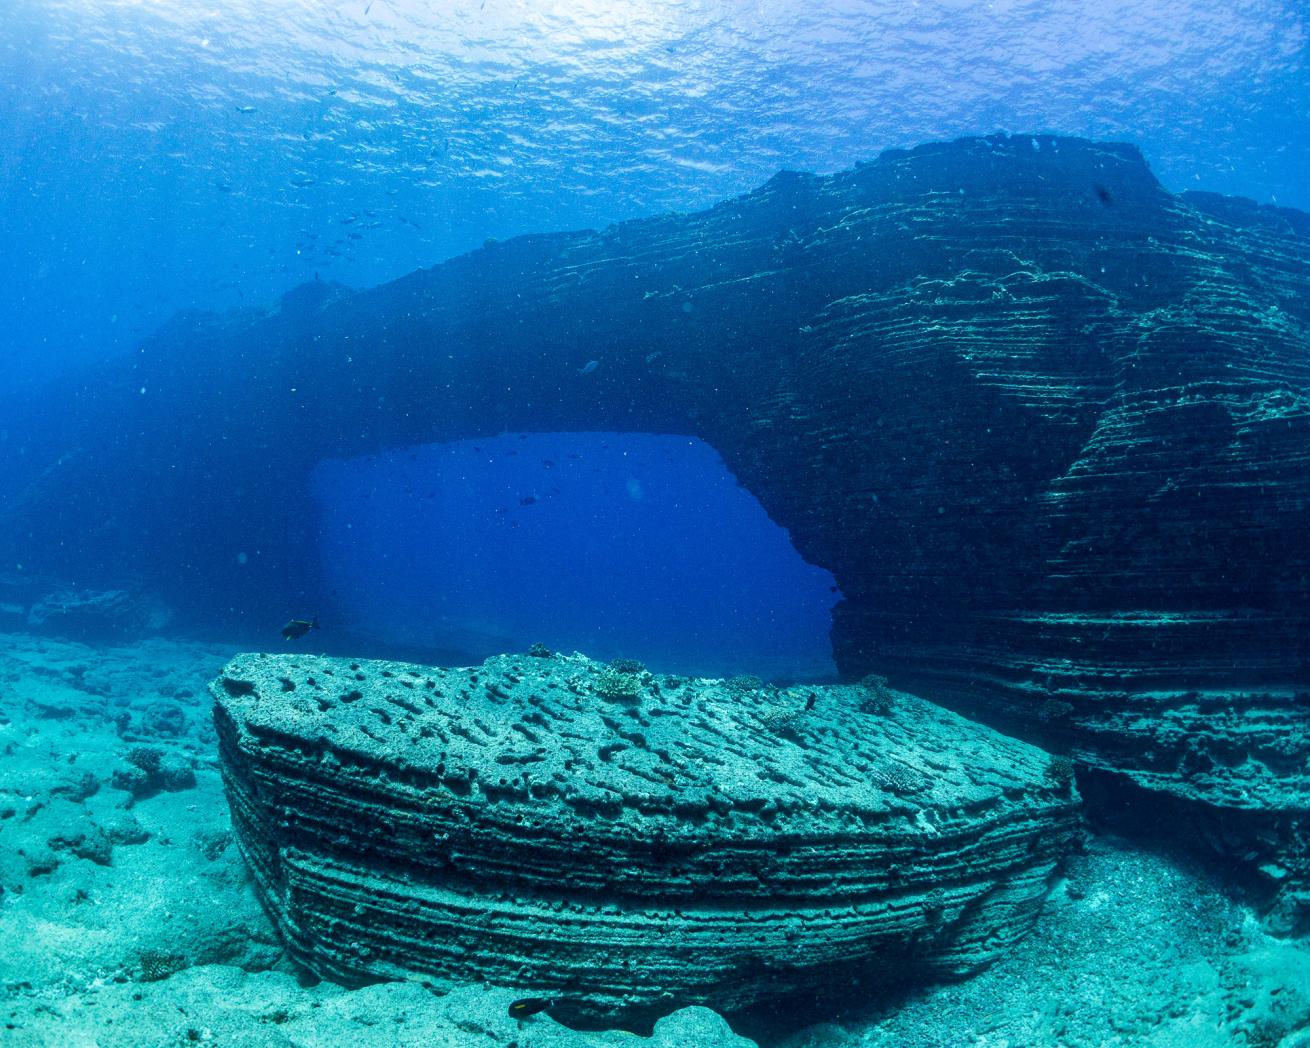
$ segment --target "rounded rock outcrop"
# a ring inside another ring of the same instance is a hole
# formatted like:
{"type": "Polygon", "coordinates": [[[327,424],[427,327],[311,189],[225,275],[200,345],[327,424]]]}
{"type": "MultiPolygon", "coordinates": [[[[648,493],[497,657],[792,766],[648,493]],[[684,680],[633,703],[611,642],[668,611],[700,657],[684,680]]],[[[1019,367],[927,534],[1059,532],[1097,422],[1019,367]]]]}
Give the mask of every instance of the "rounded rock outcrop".
{"type": "Polygon", "coordinates": [[[568,1021],[645,1023],[682,1005],[705,1004],[725,1013],[796,993],[816,998],[864,979],[963,974],[992,960],[1031,926],[1057,862],[1076,834],[1079,802],[1070,780],[1049,774],[1050,755],[901,692],[871,706],[862,685],[744,689],[719,681],[641,673],[639,693],[618,703],[605,695],[606,666],[581,656],[495,657],[480,666],[452,669],[308,656],[247,654],[236,657],[212,685],[223,770],[238,842],[294,959],[318,974],[347,984],[411,976],[446,985],[481,980],[560,1000],[555,1014],[568,1021]]]}

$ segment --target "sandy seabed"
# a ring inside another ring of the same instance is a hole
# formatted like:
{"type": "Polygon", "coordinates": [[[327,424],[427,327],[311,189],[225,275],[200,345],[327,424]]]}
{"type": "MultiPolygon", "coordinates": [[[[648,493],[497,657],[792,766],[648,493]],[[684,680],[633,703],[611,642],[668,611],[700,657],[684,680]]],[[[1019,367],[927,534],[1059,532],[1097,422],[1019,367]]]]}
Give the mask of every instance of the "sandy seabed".
{"type": "MultiPolygon", "coordinates": [[[[439,996],[418,982],[385,983],[354,990],[307,981],[291,968],[255,895],[232,837],[218,766],[206,684],[235,651],[213,645],[158,639],[108,650],[20,633],[0,636],[0,1042],[5,1048],[209,1045],[467,1048],[634,1045],[656,1048],[746,1048],[753,1043],[708,1008],[686,1008],[661,1021],[651,1039],[620,1031],[580,1034],[541,1014],[520,1022],[506,1013],[514,991],[473,985],[439,996]]],[[[1198,861],[1089,829],[1085,848],[1071,858],[1033,933],[998,964],[969,980],[888,995],[877,987],[857,988],[848,1011],[787,1034],[752,1033],[766,1048],[1017,1048],[1133,1046],[1310,1048],[1310,943],[1270,939],[1236,889],[1198,861]]]]}

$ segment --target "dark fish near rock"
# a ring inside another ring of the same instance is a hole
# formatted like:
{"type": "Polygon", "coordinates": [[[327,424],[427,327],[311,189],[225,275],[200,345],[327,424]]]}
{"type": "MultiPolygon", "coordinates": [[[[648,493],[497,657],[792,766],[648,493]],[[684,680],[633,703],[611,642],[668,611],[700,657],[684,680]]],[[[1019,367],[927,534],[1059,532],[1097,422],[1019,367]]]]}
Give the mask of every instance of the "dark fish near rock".
{"type": "Polygon", "coordinates": [[[555,1000],[538,997],[527,997],[512,1002],[508,1008],[508,1013],[511,1017],[522,1019],[547,1011],[554,1006],[555,1000]]]}
{"type": "Polygon", "coordinates": [[[293,640],[301,638],[311,630],[320,628],[320,627],[316,616],[312,621],[292,619],[282,628],[282,636],[287,640],[293,640]]]}

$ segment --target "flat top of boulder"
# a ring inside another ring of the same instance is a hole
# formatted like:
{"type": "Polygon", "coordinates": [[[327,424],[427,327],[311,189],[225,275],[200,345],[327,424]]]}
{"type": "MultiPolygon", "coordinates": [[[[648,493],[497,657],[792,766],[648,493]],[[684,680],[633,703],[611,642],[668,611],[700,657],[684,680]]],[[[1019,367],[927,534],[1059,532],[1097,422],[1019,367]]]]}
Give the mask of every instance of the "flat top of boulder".
{"type": "Polygon", "coordinates": [[[474,667],[444,669],[410,664],[298,655],[242,654],[231,661],[211,687],[219,709],[239,725],[248,744],[328,751],[361,761],[415,788],[445,788],[469,803],[519,803],[543,812],[562,804],[589,820],[606,816],[631,824],[714,822],[715,837],[754,836],[768,823],[770,836],[794,822],[812,836],[816,817],[840,831],[885,827],[901,836],[929,810],[935,819],[968,818],[1041,794],[1069,796],[1068,782],[1050,774],[1050,755],[873,680],[855,685],[772,687],[752,678],[715,680],[652,674],[635,664],[597,662],[582,656],[500,655],[474,667]]]}

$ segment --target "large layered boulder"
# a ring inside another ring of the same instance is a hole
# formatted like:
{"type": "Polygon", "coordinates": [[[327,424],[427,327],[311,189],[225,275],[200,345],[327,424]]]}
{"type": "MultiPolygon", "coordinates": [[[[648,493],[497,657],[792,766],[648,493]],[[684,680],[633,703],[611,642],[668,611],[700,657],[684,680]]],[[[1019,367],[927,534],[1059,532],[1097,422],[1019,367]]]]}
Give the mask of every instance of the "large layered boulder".
{"type": "Polygon", "coordinates": [[[1068,763],[873,680],[863,685],[775,689],[754,680],[679,679],[576,656],[498,656],[477,667],[453,669],[319,657],[238,655],[212,685],[225,781],[238,841],[293,956],[316,973],[347,983],[418,976],[443,986],[480,980],[559,1000],[555,1014],[572,1021],[641,1023],[685,1004],[708,1004],[726,1013],[798,993],[811,1002],[852,992],[852,979],[874,985],[974,971],[991,960],[1031,927],[1055,866],[1077,832],[1078,804],[1068,763]]]}
{"type": "Polygon", "coordinates": [[[1280,891],[1274,923],[1295,930],[1310,914],[1310,541],[1310,217],[1209,194],[1165,192],[1132,147],[1027,135],[973,139],[884,154],[873,163],[825,177],[783,173],[757,191],[704,212],[502,242],[358,295],[316,284],[269,313],[182,317],[132,355],[44,401],[6,411],[10,443],[24,452],[1,461],[0,557],[112,588],[116,572],[138,571],[184,612],[237,630],[250,609],[322,606],[309,475],[321,458],[516,429],[622,429],[696,434],[714,446],[808,560],[832,570],[845,597],[834,613],[833,654],[850,680],[874,671],[919,694],[1065,750],[1080,762],[1103,809],[1137,798],[1260,872],[1280,891]]]}

